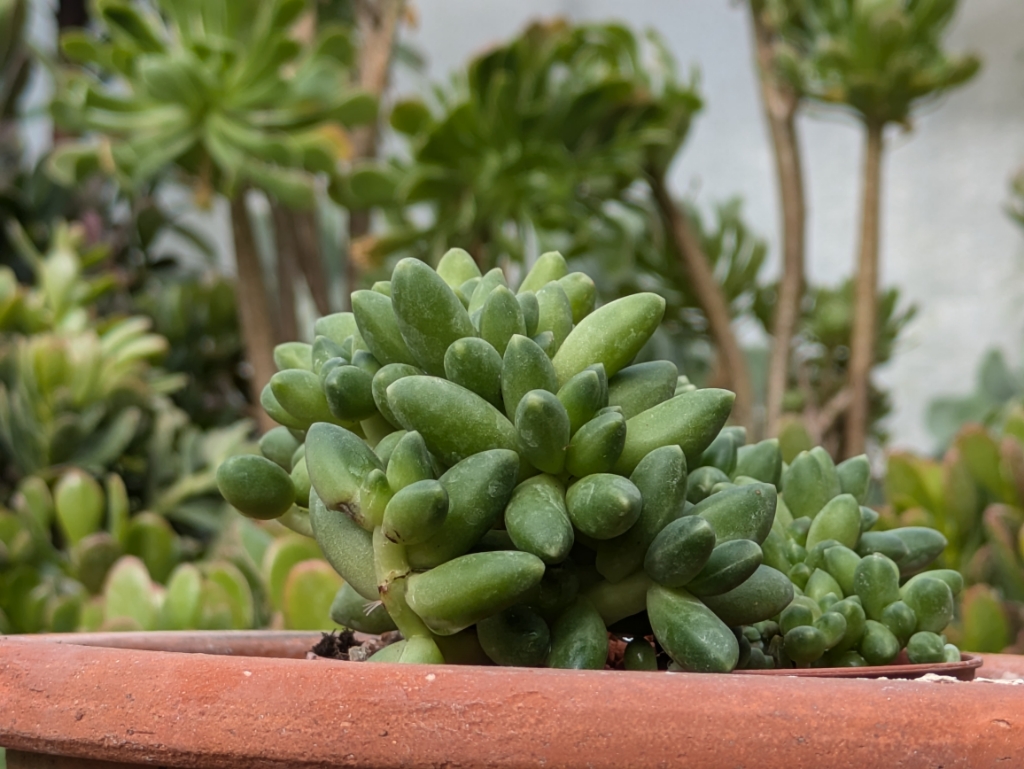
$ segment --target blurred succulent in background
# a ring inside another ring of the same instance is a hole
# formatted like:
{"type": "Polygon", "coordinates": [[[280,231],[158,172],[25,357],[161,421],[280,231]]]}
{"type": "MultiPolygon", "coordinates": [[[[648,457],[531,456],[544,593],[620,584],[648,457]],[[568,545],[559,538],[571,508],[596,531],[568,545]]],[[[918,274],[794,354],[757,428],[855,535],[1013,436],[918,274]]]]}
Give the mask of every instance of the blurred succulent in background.
{"type": "Polygon", "coordinates": [[[854,282],[848,372],[849,403],[844,410],[843,453],[848,457],[863,452],[872,426],[873,397],[871,373],[879,358],[879,311],[884,302],[878,285],[880,250],[880,210],[886,127],[894,124],[909,130],[913,111],[923,103],[935,99],[970,80],[981,68],[977,56],[951,54],[943,47],[944,39],[958,6],[957,0],[922,2],[915,0],[837,0],[828,3],[809,0],[765,0],[771,26],[779,31],[780,43],[773,54],[778,75],[804,98],[851,113],[863,126],[865,140],[857,271],[854,282]]]}
{"type": "MultiPolygon", "coordinates": [[[[135,192],[171,169],[192,188],[201,203],[221,194],[230,199],[239,290],[239,319],[253,373],[254,388],[257,393],[273,373],[272,349],[279,335],[280,317],[274,307],[252,235],[244,198],[248,186],[264,190],[273,202],[292,209],[309,209],[315,204],[319,176],[333,174],[352,149],[344,127],[371,121],[376,115],[376,100],[351,86],[349,67],[354,53],[347,28],[332,24],[319,25],[314,36],[298,34],[295,25],[309,9],[305,0],[272,0],[254,5],[227,0],[163,0],[145,5],[115,0],[96,0],[94,14],[98,32],[70,31],[61,36],[62,52],[79,66],[64,70],[52,111],[58,124],[85,137],[56,147],[49,165],[55,177],[70,185],[98,171],[111,175],[129,192],[135,192]]],[[[290,225],[279,227],[278,238],[298,238],[290,225]]],[[[307,282],[318,292],[323,282],[306,269],[307,282]]],[[[306,253],[301,246],[284,251],[306,253]]]]}
{"type": "Polygon", "coordinates": [[[777,67],[804,93],[814,100],[846,107],[870,122],[909,124],[913,107],[919,99],[932,98],[970,79],[979,71],[979,61],[974,55],[951,55],[942,49],[942,39],[957,9],[957,1],[919,2],[912,0],[840,0],[824,3],[807,0],[766,0],[767,7],[784,35],[785,44],[777,53],[777,67]]]}
{"type": "Polygon", "coordinates": [[[66,57],[82,66],[66,72],[53,111],[64,126],[82,133],[95,132],[98,138],[62,145],[52,158],[52,170],[70,184],[97,167],[113,173],[129,190],[174,164],[194,183],[199,198],[221,191],[230,196],[247,183],[261,188],[288,204],[306,207],[313,204],[316,172],[332,173],[345,151],[342,124],[365,122],[375,115],[375,102],[348,86],[348,69],[353,51],[346,29],[330,26],[321,30],[313,43],[305,46],[290,36],[291,27],[306,9],[304,0],[273,0],[254,7],[228,0],[157,2],[152,7],[116,0],[96,0],[94,15],[101,34],[77,30],[66,32],[60,44],[66,57]]]}
{"type": "Polygon", "coordinates": [[[235,286],[223,276],[212,272],[204,274],[163,275],[149,282],[135,298],[138,309],[153,319],[153,330],[168,340],[169,348],[163,362],[164,369],[185,375],[185,385],[173,393],[173,400],[200,426],[207,427],[229,424],[243,416],[247,406],[239,370],[244,355],[236,315],[235,286]]]}
{"type": "MultiPolygon", "coordinates": [[[[794,367],[783,407],[784,417],[779,435],[785,459],[789,461],[801,451],[820,444],[834,456],[839,456],[844,441],[846,425],[841,417],[849,403],[851,390],[849,384],[850,348],[854,316],[854,294],[852,281],[847,281],[837,287],[808,287],[794,345],[794,367]]],[[[916,307],[901,307],[898,289],[888,289],[879,296],[875,363],[880,366],[890,360],[896,350],[900,335],[916,313],[916,307]]],[[[889,394],[872,382],[870,392],[869,433],[883,444],[887,440],[881,423],[891,410],[889,394]]],[[[773,292],[769,291],[761,315],[762,322],[768,325],[773,292]]]]}
{"type": "MultiPolygon", "coordinates": [[[[123,626],[124,596],[142,584],[140,569],[153,584],[166,582],[181,564],[201,556],[208,543],[221,541],[231,518],[217,490],[213,469],[230,455],[256,448],[248,442],[252,424],[244,421],[203,432],[166,395],[181,384],[181,375],[169,375],[152,362],[169,347],[166,338],[150,332],[148,319],[140,316],[97,318],[96,301],[114,284],[109,272],[90,270],[107,253],[103,247],[79,251],[83,238],[82,228],[60,225],[48,252],[39,255],[16,226],[9,230],[35,271],[35,286],[20,285],[9,268],[0,268],[0,489],[0,565],[0,630],[23,632],[123,626]]],[[[224,594],[231,598],[233,626],[248,627],[269,613],[254,614],[252,592],[261,590],[257,567],[249,568],[255,587],[232,591],[234,573],[211,562],[197,566],[206,583],[222,586],[201,590],[200,600],[213,602],[196,615],[198,626],[224,626],[224,594]]],[[[228,548],[227,562],[245,550],[228,548]]],[[[146,608],[133,617],[141,628],[146,608]]]]}
{"type": "Polygon", "coordinates": [[[24,0],[0,0],[0,178],[0,184],[6,188],[9,174],[20,165],[20,143],[17,137],[17,104],[24,90],[30,71],[31,59],[26,42],[28,3],[24,0]]]}
{"type": "Polygon", "coordinates": [[[435,107],[415,99],[397,103],[390,114],[392,128],[410,137],[410,158],[356,165],[350,176],[334,188],[336,198],[352,208],[383,207],[389,226],[380,237],[367,239],[358,250],[372,267],[381,268],[389,255],[411,255],[434,263],[452,244],[465,248],[485,270],[501,265],[512,281],[542,253],[555,248],[568,258],[593,257],[605,268],[620,270],[636,242],[651,252],[646,262],[674,285],[669,291],[686,294],[690,324],[701,325],[715,346],[717,381],[738,393],[733,419],[752,428],[753,390],[742,349],[732,328],[731,297],[714,278],[716,256],[702,253],[702,236],[689,221],[691,212],[672,197],[665,182],[666,172],[686,139],[692,119],[702,106],[695,77],[682,78],[661,39],[654,31],[641,37],[619,24],[572,24],[559,19],[531,24],[518,37],[475,58],[449,88],[437,89],[435,107]],[[664,241],[652,246],[643,242],[652,230],[660,230],[664,241]]]}
{"type": "Polygon", "coordinates": [[[491,268],[506,260],[528,262],[541,251],[559,247],[571,258],[586,248],[573,240],[575,234],[608,217],[607,203],[621,199],[627,189],[643,176],[645,165],[652,153],[672,157],[685,136],[691,117],[702,104],[693,84],[679,81],[658,38],[638,39],[629,29],[613,24],[573,26],[562,19],[533,23],[517,37],[476,57],[448,88],[437,88],[435,107],[418,100],[399,101],[390,112],[391,127],[409,138],[410,160],[360,164],[334,191],[339,200],[357,207],[384,206],[391,226],[367,251],[377,261],[395,252],[434,261],[451,245],[464,246],[483,267],[491,268]],[[412,214],[413,205],[430,211],[426,226],[412,214]],[[536,253],[527,253],[523,244],[533,242],[536,253]]]}
{"type": "Polygon", "coordinates": [[[9,268],[0,273],[0,449],[19,476],[38,472],[49,466],[73,463],[96,472],[118,460],[140,432],[149,399],[179,387],[181,378],[169,376],[149,364],[153,358],[167,351],[167,340],[148,332],[148,319],[133,317],[96,323],[89,307],[111,284],[111,275],[86,276],[83,269],[102,256],[102,250],[78,254],[82,232],[60,227],[46,256],[34,253],[28,241],[22,241],[38,279],[35,287],[20,286],[9,268]]]}
{"type": "Polygon", "coordinates": [[[1024,408],[1018,405],[1007,414],[1000,434],[975,424],[962,427],[940,461],[901,452],[890,453],[884,487],[888,506],[882,522],[890,526],[923,525],[940,529],[950,542],[939,564],[960,570],[971,587],[965,592],[958,625],[965,648],[980,651],[1001,651],[1010,644],[1016,652],[1024,649],[1024,560],[1024,408]]]}

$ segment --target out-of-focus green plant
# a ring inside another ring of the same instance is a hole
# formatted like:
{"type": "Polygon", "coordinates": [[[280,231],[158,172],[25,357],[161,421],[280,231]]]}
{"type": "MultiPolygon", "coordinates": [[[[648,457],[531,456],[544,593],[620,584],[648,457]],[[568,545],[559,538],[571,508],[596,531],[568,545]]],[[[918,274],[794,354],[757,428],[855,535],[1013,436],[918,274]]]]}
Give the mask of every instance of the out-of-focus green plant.
{"type": "Polygon", "coordinates": [[[45,254],[37,253],[17,225],[9,231],[35,273],[34,285],[20,285],[9,268],[0,268],[0,488],[6,507],[0,505],[0,624],[11,631],[73,630],[90,617],[84,610],[110,589],[106,573],[123,555],[137,558],[154,581],[165,582],[179,562],[194,559],[223,526],[228,512],[218,493],[212,469],[231,454],[254,449],[248,442],[251,425],[244,421],[213,431],[201,432],[166,396],[181,383],[181,376],[167,374],[152,362],[167,350],[167,339],[149,332],[150,320],[140,316],[106,319],[96,318],[96,302],[114,284],[110,273],[93,269],[107,254],[103,247],[82,250],[83,229],[64,225],[56,227],[53,244],[45,254]]]}
{"type": "MultiPolygon", "coordinates": [[[[851,392],[849,382],[850,348],[854,319],[854,287],[850,280],[837,287],[811,287],[807,292],[795,342],[794,361],[795,366],[783,406],[784,417],[780,437],[786,461],[819,443],[835,456],[841,455],[846,426],[841,417],[849,402],[851,392]]],[[[876,362],[879,366],[890,360],[895,351],[901,333],[916,313],[916,307],[900,307],[899,290],[889,289],[880,296],[878,305],[876,362]]],[[[889,394],[872,383],[870,395],[869,433],[883,444],[887,437],[881,427],[881,422],[891,409],[889,394]]],[[[763,309],[762,320],[767,323],[769,302],[763,309]]]]}
{"type": "Polygon", "coordinates": [[[225,425],[240,418],[247,406],[239,370],[243,355],[242,343],[237,323],[234,287],[228,279],[214,273],[206,274],[158,275],[135,298],[138,309],[153,319],[153,330],[168,339],[169,347],[162,364],[167,370],[185,375],[186,383],[172,395],[175,401],[201,427],[225,425]]]}
{"type": "Polygon", "coordinates": [[[891,453],[884,484],[888,507],[882,522],[892,526],[925,525],[940,529],[950,541],[940,563],[959,570],[973,588],[965,592],[958,626],[965,648],[978,651],[997,652],[1012,644],[1016,651],[1022,650],[1019,634],[1024,627],[1024,408],[1018,405],[1006,417],[1000,433],[975,424],[962,427],[940,461],[904,452],[891,453]]]}
{"type": "Polygon", "coordinates": [[[149,399],[178,387],[181,380],[150,366],[150,361],[167,350],[167,340],[147,332],[150,324],[146,318],[133,317],[97,324],[90,314],[90,305],[113,285],[108,272],[93,276],[85,274],[86,267],[103,257],[102,249],[78,255],[82,232],[63,227],[57,230],[52,248],[44,255],[38,254],[24,238],[21,242],[36,273],[36,286],[21,286],[10,269],[0,271],[0,448],[20,477],[69,462],[98,472],[119,459],[140,432],[149,399]]]}
{"type": "MultiPolygon", "coordinates": [[[[708,343],[708,326],[685,270],[672,250],[659,213],[641,199],[631,198],[632,205],[613,207],[609,217],[575,233],[574,245],[583,255],[577,260],[583,269],[593,275],[600,295],[607,297],[619,297],[642,291],[653,291],[665,298],[667,304],[663,325],[652,339],[648,353],[656,359],[665,358],[679,362],[692,380],[704,383],[712,376],[713,352],[708,343]]],[[[735,199],[715,206],[710,217],[702,213],[696,205],[684,202],[688,218],[727,301],[733,319],[759,322],[770,288],[761,272],[767,253],[767,243],[744,221],[741,200],[735,199]]]]}
{"type": "Polygon", "coordinates": [[[0,170],[6,175],[12,165],[18,165],[20,144],[16,139],[17,123],[17,103],[25,87],[30,70],[31,60],[26,43],[28,5],[25,0],[0,0],[0,140],[0,170]]]}
{"type": "Polygon", "coordinates": [[[418,100],[399,101],[390,112],[391,127],[409,138],[411,158],[386,164],[361,164],[335,191],[339,199],[357,204],[389,206],[390,228],[370,251],[377,257],[399,252],[434,261],[451,245],[463,246],[487,269],[507,260],[524,263],[537,254],[524,253],[523,241],[534,241],[536,252],[569,244],[568,258],[580,253],[569,236],[592,220],[608,217],[607,204],[620,199],[628,187],[642,178],[649,156],[671,159],[686,133],[691,117],[702,105],[693,82],[680,81],[657,37],[639,41],[630,30],[615,24],[573,26],[561,19],[531,24],[520,36],[475,58],[449,88],[437,88],[435,107],[418,100]],[[425,207],[431,214],[425,226],[413,217],[411,206],[425,207]]]}
{"type": "Polygon", "coordinates": [[[677,260],[716,349],[723,384],[738,393],[733,417],[739,424],[751,423],[753,394],[745,358],[731,323],[729,302],[715,278],[685,209],[671,196],[665,180],[668,168],[685,140],[693,117],[702,105],[694,77],[682,78],[658,35],[651,33],[642,38],[617,24],[574,25],[558,20],[533,24],[513,40],[475,57],[451,87],[438,89],[434,108],[418,100],[397,103],[390,114],[393,129],[410,137],[410,160],[360,165],[335,191],[336,197],[350,207],[384,206],[391,228],[362,249],[375,266],[395,252],[434,262],[452,244],[465,248],[483,268],[519,263],[528,266],[539,252],[556,248],[570,258],[587,254],[591,245],[610,252],[609,243],[590,236],[619,226],[613,221],[621,207],[652,210],[665,234],[664,254],[677,260]],[[426,209],[426,222],[417,216],[426,209]]]}
{"type": "Polygon", "coordinates": [[[784,35],[785,46],[777,54],[779,67],[804,94],[817,101],[848,109],[867,124],[910,124],[912,110],[924,99],[933,99],[971,79],[979,70],[979,60],[973,55],[954,56],[943,50],[942,39],[957,10],[957,0],[838,0],[824,3],[813,0],[766,0],[771,12],[784,35]]]}
{"type": "Polygon", "coordinates": [[[879,305],[878,285],[880,229],[881,173],[886,125],[896,124],[909,129],[912,110],[924,101],[932,100],[971,79],[981,66],[975,56],[952,56],[943,49],[942,41],[958,5],[956,0],[836,0],[830,3],[813,0],[766,0],[773,26],[778,31],[782,41],[775,51],[775,66],[796,92],[816,102],[850,111],[865,127],[865,142],[860,239],[848,373],[851,400],[846,411],[843,451],[847,457],[862,454],[871,424],[871,372],[876,363],[879,305]]]}
{"type": "Polygon", "coordinates": [[[314,203],[315,173],[332,173],[345,150],[341,125],[364,122],[375,115],[375,102],[348,86],[348,69],[354,51],[346,29],[332,25],[321,30],[311,45],[300,44],[289,31],[306,7],[304,0],[274,0],[253,6],[229,0],[180,0],[157,2],[151,7],[119,0],[96,0],[94,14],[101,34],[72,30],[61,38],[62,53],[81,67],[68,71],[53,108],[56,115],[69,129],[97,134],[97,139],[61,145],[51,160],[58,177],[73,183],[89,169],[108,169],[128,188],[144,183],[172,165],[184,172],[201,198],[217,191],[232,197],[245,185],[259,186],[286,204],[307,207],[314,203]]]}
{"type": "MultiPolygon", "coordinates": [[[[61,213],[70,194],[62,190],[37,169],[27,169],[20,133],[22,117],[19,107],[31,69],[32,59],[27,42],[28,24],[28,0],[0,0],[0,223],[12,218],[22,223],[32,237],[47,226],[50,218],[61,213]]],[[[12,267],[24,278],[26,268],[10,241],[4,228],[0,226],[0,265],[12,267]]]]}
{"type": "Polygon", "coordinates": [[[239,315],[257,393],[273,373],[272,349],[276,340],[275,316],[251,232],[244,200],[246,187],[257,187],[285,207],[301,209],[314,205],[318,176],[333,174],[351,149],[344,127],[371,121],[377,112],[375,99],[351,87],[349,68],[354,51],[346,27],[322,24],[313,39],[302,43],[292,31],[299,17],[308,10],[306,0],[272,0],[255,4],[226,0],[163,0],[145,5],[118,0],[95,0],[96,32],[71,31],[62,36],[61,50],[77,67],[64,71],[52,112],[60,125],[86,137],[57,147],[49,166],[57,178],[71,184],[98,170],[113,175],[125,190],[135,191],[172,169],[195,190],[198,201],[209,201],[218,192],[231,200],[239,287],[239,315]]]}

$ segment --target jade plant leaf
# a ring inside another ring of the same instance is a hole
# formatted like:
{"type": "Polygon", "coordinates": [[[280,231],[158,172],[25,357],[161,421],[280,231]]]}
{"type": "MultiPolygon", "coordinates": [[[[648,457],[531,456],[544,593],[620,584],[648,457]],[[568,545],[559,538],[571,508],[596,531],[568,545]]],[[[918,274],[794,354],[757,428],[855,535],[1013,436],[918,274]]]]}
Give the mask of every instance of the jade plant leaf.
{"type": "Polygon", "coordinates": [[[121,547],[109,533],[100,531],[85,537],[72,548],[71,559],[75,575],[89,593],[96,594],[101,591],[109,571],[114,564],[123,554],[121,547]]]}
{"type": "Polygon", "coordinates": [[[191,564],[181,564],[175,569],[167,583],[167,588],[159,619],[159,628],[171,630],[184,630],[198,627],[202,605],[203,591],[203,578],[198,568],[191,564]]]}
{"type": "Polygon", "coordinates": [[[984,653],[999,653],[1011,642],[1010,628],[1006,612],[996,591],[988,585],[980,584],[966,588],[962,597],[962,635],[960,639],[960,645],[967,650],[984,653]]]}
{"type": "Polygon", "coordinates": [[[200,568],[205,577],[204,590],[220,588],[227,602],[231,629],[244,629],[251,628],[254,622],[255,610],[251,589],[242,572],[233,564],[226,562],[203,563],[200,568]]]}
{"type": "Polygon", "coordinates": [[[118,561],[109,573],[104,589],[104,627],[110,629],[134,625],[143,630],[151,630],[155,628],[159,609],[163,600],[162,589],[153,583],[144,563],[134,556],[125,556],[118,561]]]}
{"type": "Polygon", "coordinates": [[[74,545],[86,536],[98,530],[102,523],[104,510],[104,496],[102,488],[91,476],[80,470],[74,469],[64,474],[56,486],[54,496],[57,519],[62,532],[69,544],[74,545]]]}
{"type": "Polygon", "coordinates": [[[139,557],[145,565],[153,579],[159,582],[165,582],[180,557],[180,546],[176,534],[164,518],[152,512],[141,512],[128,522],[125,550],[131,555],[139,557]]]}
{"type": "Polygon", "coordinates": [[[305,561],[322,559],[323,555],[316,541],[299,535],[285,535],[274,540],[267,548],[262,563],[262,573],[268,589],[270,603],[275,610],[282,610],[285,587],[289,575],[295,566],[305,561]]]}
{"type": "Polygon", "coordinates": [[[310,560],[298,564],[292,569],[284,586],[282,609],[286,628],[298,630],[312,630],[331,629],[335,626],[330,616],[330,609],[335,595],[342,585],[342,580],[330,565],[321,560],[310,560]]]}

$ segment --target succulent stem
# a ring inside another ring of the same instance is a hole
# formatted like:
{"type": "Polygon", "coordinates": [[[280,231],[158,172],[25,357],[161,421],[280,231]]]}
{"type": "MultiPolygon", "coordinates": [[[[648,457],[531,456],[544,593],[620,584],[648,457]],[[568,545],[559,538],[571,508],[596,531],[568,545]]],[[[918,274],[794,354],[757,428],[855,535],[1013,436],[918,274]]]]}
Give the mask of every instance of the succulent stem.
{"type": "Polygon", "coordinates": [[[374,559],[380,597],[388,613],[408,643],[399,661],[406,662],[444,662],[429,630],[422,620],[408,605],[406,600],[407,578],[411,572],[405,546],[388,540],[379,526],[374,529],[373,538],[374,559]]]}

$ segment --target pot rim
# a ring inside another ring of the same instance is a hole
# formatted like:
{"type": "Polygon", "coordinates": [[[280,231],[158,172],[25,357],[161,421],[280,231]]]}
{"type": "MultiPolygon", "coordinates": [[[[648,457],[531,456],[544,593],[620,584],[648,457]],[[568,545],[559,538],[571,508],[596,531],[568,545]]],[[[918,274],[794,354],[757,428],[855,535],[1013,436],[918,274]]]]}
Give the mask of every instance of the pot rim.
{"type": "MultiPolygon", "coordinates": [[[[325,631],[267,630],[216,630],[212,631],[146,631],[37,634],[32,636],[14,636],[10,638],[31,638],[36,641],[111,648],[253,657],[304,659],[325,631]]],[[[756,670],[735,670],[733,675],[782,676],[871,679],[876,678],[915,678],[930,674],[950,676],[963,681],[971,680],[984,662],[980,654],[963,653],[961,661],[956,663],[912,664],[901,660],[889,665],[858,668],[823,668],[756,670]]],[[[355,640],[361,641],[375,636],[355,632],[355,640]]]]}
{"type": "Polygon", "coordinates": [[[979,683],[961,686],[919,681],[740,676],[697,674],[662,676],[620,671],[579,671],[355,663],[311,664],[295,659],[210,654],[211,641],[240,651],[239,643],[308,644],[318,633],[263,632],[235,633],[202,633],[0,637],[0,743],[12,749],[98,760],[219,768],[308,766],[429,767],[438,765],[491,767],[546,766],[649,767],[681,764],[857,767],[867,765],[988,765],[1003,757],[1024,761],[1023,687],[979,683]],[[187,654],[130,647],[172,643],[199,653],[187,654]]]}

